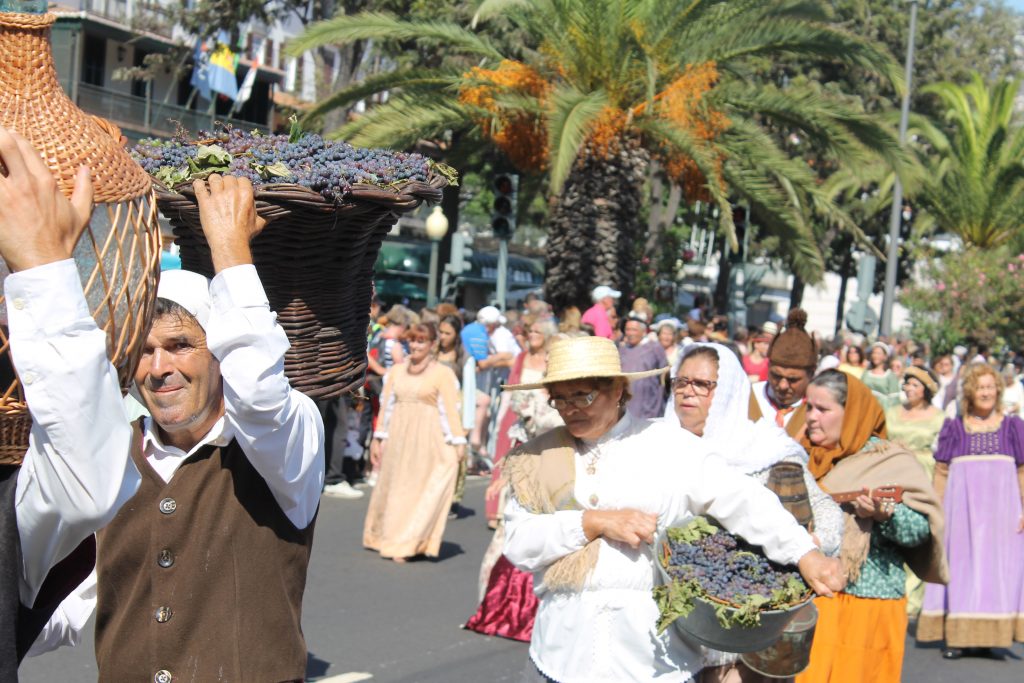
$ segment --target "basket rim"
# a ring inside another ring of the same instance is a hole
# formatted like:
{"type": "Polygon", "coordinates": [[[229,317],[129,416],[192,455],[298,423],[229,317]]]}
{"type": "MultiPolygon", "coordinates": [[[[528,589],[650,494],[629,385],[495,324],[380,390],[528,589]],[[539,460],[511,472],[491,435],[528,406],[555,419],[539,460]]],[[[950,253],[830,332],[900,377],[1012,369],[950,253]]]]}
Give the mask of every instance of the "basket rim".
{"type": "MultiPolygon", "coordinates": [[[[278,203],[285,202],[298,202],[320,205],[328,211],[347,203],[373,203],[385,205],[399,205],[412,201],[419,202],[424,201],[433,202],[440,201],[443,189],[450,184],[441,174],[433,174],[427,181],[403,180],[388,186],[381,186],[364,183],[355,183],[340,199],[330,200],[317,191],[295,183],[268,183],[253,187],[256,202],[278,203]]],[[[191,182],[180,183],[170,188],[151,176],[154,190],[158,199],[167,200],[177,197],[182,197],[195,202],[195,193],[191,182]]]]}

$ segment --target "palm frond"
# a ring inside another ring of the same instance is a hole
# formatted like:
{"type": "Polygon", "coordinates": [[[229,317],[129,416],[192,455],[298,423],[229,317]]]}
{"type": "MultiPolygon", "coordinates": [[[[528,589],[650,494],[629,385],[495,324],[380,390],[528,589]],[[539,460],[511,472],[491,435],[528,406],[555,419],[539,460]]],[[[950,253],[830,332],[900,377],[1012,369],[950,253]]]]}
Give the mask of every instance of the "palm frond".
{"type": "Polygon", "coordinates": [[[303,118],[303,122],[314,120],[335,109],[347,108],[364,99],[388,91],[411,92],[442,91],[454,87],[459,81],[459,70],[445,69],[409,68],[371,75],[360,82],[338,91],[318,102],[303,118]]]}
{"type": "Polygon", "coordinates": [[[331,19],[311,24],[305,32],[290,42],[287,50],[290,55],[297,56],[309,50],[326,46],[344,45],[360,40],[403,41],[416,41],[432,45],[441,45],[460,53],[479,56],[498,61],[505,58],[499,49],[485,36],[473,32],[453,23],[438,21],[406,21],[388,12],[368,12],[352,15],[339,15],[331,19]]]}
{"type": "Polygon", "coordinates": [[[586,93],[573,89],[559,89],[553,94],[551,110],[548,116],[549,145],[551,154],[549,183],[553,192],[557,192],[566,180],[592,125],[608,102],[606,94],[600,90],[586,93]]]}
{"type": "Polygon", "coordinates": [[[481,112],[456,102],[423,101],[408,97],[394,97],[386,103],[373,108],[356,120],[341,127],[328,136],[335,139],[344,139],[357,146],[408,149],[420,140],[441,138],[448,129],[471,129],[481,112]]]}

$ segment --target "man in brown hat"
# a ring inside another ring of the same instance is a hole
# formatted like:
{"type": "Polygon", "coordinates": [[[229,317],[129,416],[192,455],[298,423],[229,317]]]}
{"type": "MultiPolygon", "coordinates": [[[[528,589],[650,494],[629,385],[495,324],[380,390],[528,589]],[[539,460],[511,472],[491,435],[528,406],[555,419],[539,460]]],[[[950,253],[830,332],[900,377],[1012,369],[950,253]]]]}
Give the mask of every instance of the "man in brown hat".
{"type": "Polygon", "coordinates": [[[752,387],[749,411],[749,418],[756,421],[764,417],[771,418],[791,436],[796,437],[805,425],[806,406],[804,402],[806,389],[815,372],[818,354],[813,341],[805,329],[807,314],[801,309],[792,309],[787,318],[785,330],[773,339],[768,353],[769,365],[767,381],[755,383],[752,387]]]}

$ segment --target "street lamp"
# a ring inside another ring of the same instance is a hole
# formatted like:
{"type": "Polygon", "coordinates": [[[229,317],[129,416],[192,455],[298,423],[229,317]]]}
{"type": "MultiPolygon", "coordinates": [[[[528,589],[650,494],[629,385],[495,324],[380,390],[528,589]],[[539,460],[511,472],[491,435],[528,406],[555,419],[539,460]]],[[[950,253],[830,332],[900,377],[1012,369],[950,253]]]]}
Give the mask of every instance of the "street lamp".
{"type": "Polygon", "coordinates": [[[449,223],[440,206],[435,206],[425,222],[425,228],[427,235],[431,242],[431,250],[427,302],[427,307],[434,307],[437,303],[438,252],[439,248],[439,243],[447,234],[449,223]]]}
{"type": "MultiPolygon", "coordinates": [[[[894,182],[892,204],[890,218],[889,241],[887,254],[886,273],[880,330],[881,335],[888,336],[892,334],[892,319],[897,271],[901,213],[903,206],[902,186],[898,173],[894,182]]],[[[902,99],[899,133],[899,143],[901,150],[905,144],[908,123],[910,95],[911,90],[918,0],[906,0],[910,5],[910,20],[905,61],[905,89],[902,99]]]]}

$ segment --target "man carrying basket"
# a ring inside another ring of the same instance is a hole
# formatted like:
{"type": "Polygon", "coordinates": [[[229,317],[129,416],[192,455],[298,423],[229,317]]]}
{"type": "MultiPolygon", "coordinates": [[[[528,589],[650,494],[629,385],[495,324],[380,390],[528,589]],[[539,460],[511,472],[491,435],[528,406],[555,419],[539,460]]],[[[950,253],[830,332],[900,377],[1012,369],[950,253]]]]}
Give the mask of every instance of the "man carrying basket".
{"type": "Polygon", "coordinates": [[[190,271],[165,271],[159,284],[156,313],[134,381],[151,417],[139,421],[131,456],[143,479],[137,493],[98,535],[96,651],[100,682],[151,680],[161,683],[177,680],[290,681],[304,679],[307,653],[301,627],[301,608],[314,525],[324,476],[324,428],[314,401],[290,387],[284,373],[285,333],[277,323],[252,262],[249,242],[266,224],[256,215],[252,186],[246,179],[214,175],[194,183],[202,225],[216,274],[212,281],[190,271]]]}

